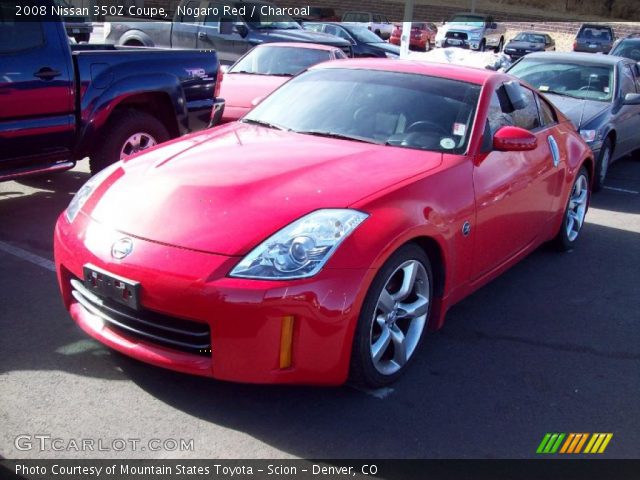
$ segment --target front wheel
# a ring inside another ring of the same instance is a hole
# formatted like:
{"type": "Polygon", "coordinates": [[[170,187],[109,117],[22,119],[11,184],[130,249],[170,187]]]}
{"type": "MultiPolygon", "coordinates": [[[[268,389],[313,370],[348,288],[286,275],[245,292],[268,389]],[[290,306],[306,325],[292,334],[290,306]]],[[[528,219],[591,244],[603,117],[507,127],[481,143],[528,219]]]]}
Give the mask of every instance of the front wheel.
{"type": "Polygon", "coordinates": [[[593,191],[596,192],[600,191],[603,187],[610,164],[613,150],[611,139],[607,138],[603,143],[596,165],[593,186],[593,191]]]}
{"type": "Polygon", "coordinates": [[[104,139],[90,155],[90,173],[95,174],[109,165],[163,142],[168,140],[170,136],[162,122],[148,113],[134,110],[129,110],[121,113],[110,120],[107,126],[109,132],[104,139]]]}
{"type": "Polygon", "coordinates": [[[404,372],[421,342],[430,316],[433,287],[431,263],[425,252],[416,245],[408,244],[394,253],[378,272],[368,292],[359,317],[352,352],[350,377],[355,383],[373,387],[380,387],[393,382],[404,372]]]}
{"type": "Polygon", "coordinates": [[[478,51],[480,52],[484,52],[486,49],[486,41],[483,39],[480,44],[478,51]]]}
{"type": "Polygon", "coordinates": [[[502,52],[504,45],[504,40],[505,39],[501,38],[497,47],[496,52],[497,53],[498,53],[502,52]]]}
{"type": "Polygon", "coordinates": [[[588,173],[584,165],[579,171],[574,182],[566,208],[561,227],[556,237],[554,242],[560,251],[567,251],[572,249],[579,237],[587,212],[590,198],[589,179],[588,173]]]}

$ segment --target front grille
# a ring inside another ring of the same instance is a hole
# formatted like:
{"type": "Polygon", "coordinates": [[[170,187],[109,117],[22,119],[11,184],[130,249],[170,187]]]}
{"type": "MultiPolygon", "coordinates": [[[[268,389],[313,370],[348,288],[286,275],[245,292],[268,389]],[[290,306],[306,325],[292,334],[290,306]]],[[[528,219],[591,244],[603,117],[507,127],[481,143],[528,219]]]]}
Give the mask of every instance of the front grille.
{"type": "Polygon", "coordinates": [[[467,33],[461,32],[446,32],[445,37],[448,39],[462,40],[466,41],[468,38],[467,33]]]}
{"type": "Polygon", "coordinates": [[[176,350],[204,356],[211,356],[211,342],[210,329],[208,324],[175,318],[146,309],[135,310],[126,306],[98,296],[86,289],[82,282],[75,278],[71,278],[72,296],[88,312],[99,317],[111,328],[132,337],[176,350]]]}

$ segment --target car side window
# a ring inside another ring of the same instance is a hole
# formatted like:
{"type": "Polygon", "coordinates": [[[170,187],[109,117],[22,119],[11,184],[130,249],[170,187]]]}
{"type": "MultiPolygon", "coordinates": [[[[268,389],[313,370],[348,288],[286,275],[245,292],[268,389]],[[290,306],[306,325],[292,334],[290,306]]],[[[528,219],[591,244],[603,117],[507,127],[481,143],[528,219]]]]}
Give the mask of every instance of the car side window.
{"type": "Polygon", "coordinates": [[[522,109],[514,110],[511,115],[515,126],[531,131],[541,127],[541,125],[536,102],[535,95],[532,91],[521,85],[521,91],[525,99],[526,106],[522,109]]]}
{"type": "Polygon", "coordinates": [[[636,88],[637,93],[640,93],[640,64],[636,64],[633,69],[635,78],[636,88]]]}
{"type": "Polygon", "coordinates": [[[633,73],[629,65],[623,65],[621,70],[620,89],[621,97],[623,97],[629,93],[636,93],[635,79],[634,78],[633,73]]]}
{"type": "Polygon", "coordinates": [[[13,4],[3,3],[0,6],[0,54],[17,52],[39,47],[45,44],[42,22],[27,22],[17,21],[15,13],[16,8],[13,4]]]}
{"type": "Polygon", "coordinates": [[[540,117],[543,126],[548,126],[557,123],[557,119],[555,111],[549,104],[548,102],[538,95],[536,95],[538,102],[540,117]]]}
{"type": "Polygon", "coordinates": [[[382,21],[382,19],[380,15],[375,14],[374,16],[373,14],[373,22],[377,23],[381,23],[382,21]]]}
{"type": "Polygon", "coordinates": [[[499,129],[505,126],[513,126],[514,122],[512,116],[506,112],[508,109],[506,96],[503,91],[500,89],[492,94],[491,100],[489,106],[487,117],[491,139],[499,129]]]}

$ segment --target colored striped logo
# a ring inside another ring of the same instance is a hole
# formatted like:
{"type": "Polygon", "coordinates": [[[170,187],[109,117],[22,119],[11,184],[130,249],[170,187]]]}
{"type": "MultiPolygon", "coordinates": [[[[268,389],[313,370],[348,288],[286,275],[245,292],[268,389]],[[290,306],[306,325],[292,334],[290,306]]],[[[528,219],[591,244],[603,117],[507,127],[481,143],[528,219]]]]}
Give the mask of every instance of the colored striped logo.
{"type": "Polygon", "coordinates": [[[542,454],[603,454],[614,435],[611,433],[572,433],[568,434],[562,433],[546,433],[538,447],[535,453],[542,454]]]}

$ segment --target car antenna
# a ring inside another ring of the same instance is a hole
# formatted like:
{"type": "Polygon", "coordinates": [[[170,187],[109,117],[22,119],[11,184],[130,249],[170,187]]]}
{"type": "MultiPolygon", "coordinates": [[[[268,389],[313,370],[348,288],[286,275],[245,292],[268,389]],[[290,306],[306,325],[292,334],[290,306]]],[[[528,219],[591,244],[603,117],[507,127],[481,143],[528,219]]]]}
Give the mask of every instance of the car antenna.
{"type": "MultiPolygon", "coordinates": [[[[586,108],[587,102],[586,96],[584,99],[583,97],[583,103],[582,110],[577,128],[578,132],[580,132],[586,108]]],[[[597,76],[597,75],[593,73],[589,74],[589,79],[587,87],[587,93],[590,92],[590,88],[592,80],[598,77],[597,76]]]]}

